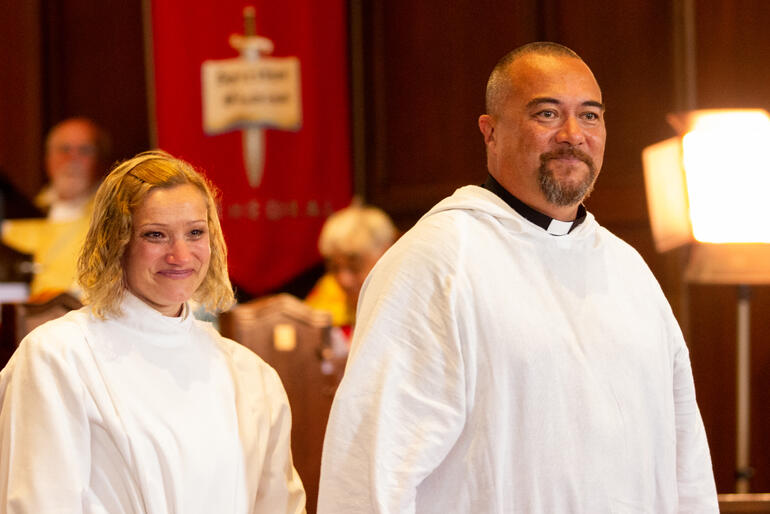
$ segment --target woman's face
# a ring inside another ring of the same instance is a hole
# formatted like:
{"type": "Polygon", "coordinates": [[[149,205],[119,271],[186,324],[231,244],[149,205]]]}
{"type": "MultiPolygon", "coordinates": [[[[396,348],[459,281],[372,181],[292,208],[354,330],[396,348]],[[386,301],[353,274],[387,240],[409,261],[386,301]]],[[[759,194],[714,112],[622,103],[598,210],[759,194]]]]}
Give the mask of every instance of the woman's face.
{"type": "Polygon", "coordinates": [[[384,254],[384,250],[376,249],[354,254],[338,253],[334,253],[327,259],[326,263],[327,271],[332,274],[339,285],[345,291],[348,308],[352,313],[355,313],[361,288],[369,273],[379,259],[384,254]]]}
{"type": "Polygon", "coordinates": [[[177,316],[181,314],[182,304],[190,298],[205,278],[210,260],[210,248],[206,199],[194,185],[186,184],[169,188],[160,188],[152,190],[141,204],[133,212],[133,230],[123,259],[128,289],[139,298],[166,316],[177,316]]]}

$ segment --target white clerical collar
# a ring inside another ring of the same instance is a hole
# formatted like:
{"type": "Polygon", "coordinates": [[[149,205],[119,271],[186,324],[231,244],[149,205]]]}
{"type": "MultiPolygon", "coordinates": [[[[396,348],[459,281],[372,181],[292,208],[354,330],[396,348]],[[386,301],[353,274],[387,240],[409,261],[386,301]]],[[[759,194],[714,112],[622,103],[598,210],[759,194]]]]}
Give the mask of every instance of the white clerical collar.
{"type": "Polygon", "coordinates": [[[565,235],[569,233],[572,229],[575,224],[575,221],[566,222],[555,219],[551,219],[551,220],[546,229],[546,231],[552,235],[559,236],[565,235]]]}
{"type": "Polygon", "coordinates": [[[85,198],[74,201],[57,201],[52,204],[48,214],[48,220],[56,222],[66,222],[76,220],[83,216],[90,198],[85,198]]]}
{"type": "Polygon", "coordinates": [[[545,230],[550,234],[556,236],[562,236],[568,234],[583,222],[586,218],[587,212],[582,204],[579,205],[576,218],[572,221],[561,221],[550,217],[538,211],[527,205],[509,192],[490,175],[488,175],[487,181],[481,186],[494,193],[504,201],[514,210],[529,221],[545,230]]]}

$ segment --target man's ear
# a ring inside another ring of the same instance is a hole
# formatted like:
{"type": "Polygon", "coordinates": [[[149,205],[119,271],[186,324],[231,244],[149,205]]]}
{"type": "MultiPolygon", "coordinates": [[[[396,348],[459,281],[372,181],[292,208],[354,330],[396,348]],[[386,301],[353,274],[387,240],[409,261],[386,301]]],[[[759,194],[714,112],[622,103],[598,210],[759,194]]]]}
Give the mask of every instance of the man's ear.
{"type": "Polygon", "coordinates": [[[483,135],[485,144],[488,148],[495,143],[495,121],[493,117],[488,114],[484,114],[479,117],[478,121],[478,125],[481,132],[483,135]]]}

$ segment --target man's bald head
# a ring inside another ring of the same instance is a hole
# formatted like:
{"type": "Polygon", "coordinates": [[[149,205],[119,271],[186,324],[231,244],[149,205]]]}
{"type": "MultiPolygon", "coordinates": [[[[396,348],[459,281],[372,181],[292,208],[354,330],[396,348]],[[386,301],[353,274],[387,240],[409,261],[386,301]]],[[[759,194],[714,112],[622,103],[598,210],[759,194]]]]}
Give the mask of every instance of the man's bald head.
{"type": "Polygon", "coordinates": [[[492,71],[488,80],[486,88],[486,112],[494,116],[499,115],[501,108],[511,90],[511,80],[507,73],[509,66],[520,57],[531,55],[556,56],[574,58],[583,61],[578,54],[564,45],[552,42],[533,42],[514,49],[499,60],[492,71]]]}

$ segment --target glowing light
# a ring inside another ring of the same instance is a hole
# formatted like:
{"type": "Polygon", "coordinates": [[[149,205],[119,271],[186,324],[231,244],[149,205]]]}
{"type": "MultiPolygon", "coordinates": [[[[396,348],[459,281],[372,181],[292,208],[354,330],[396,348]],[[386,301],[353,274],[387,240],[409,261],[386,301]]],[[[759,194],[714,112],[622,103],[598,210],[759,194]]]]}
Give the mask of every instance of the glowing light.
{"type": "Polygon", "coordinates": [[[693,235],[697,241],[713,243],[770,242],[770,217],[767,212],[770,201],[770,159],[763,152],[770,149],[770,118],[765,111],[757,109],[750,110],[707,111],[696,118],[692,130],[683,137],[683,161],[685,170],[693,235]]]}

